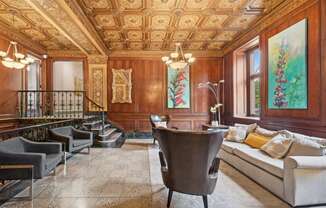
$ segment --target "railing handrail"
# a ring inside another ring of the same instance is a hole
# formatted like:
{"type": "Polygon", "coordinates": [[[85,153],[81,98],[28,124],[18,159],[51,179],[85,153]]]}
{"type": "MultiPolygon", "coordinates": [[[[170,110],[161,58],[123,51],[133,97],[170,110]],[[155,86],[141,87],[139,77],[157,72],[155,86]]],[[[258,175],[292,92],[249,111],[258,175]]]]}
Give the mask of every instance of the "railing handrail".
{"type": "Polygon", "coordinates": [[[102,110],[104,110],[104,106],[102,106],[98,104],[86,95],[85,94],[85,98],[89,101],[94,105],[102,110]]]}
{"type": "Polygon", "coordinates": [[[37,128],[41,127],[46,126],[57,124],[65,123],[67,122],[71,122],[77,119],[65,119],[67,120],[63,120],[50,122],[38,124],[27,126],[17,128],[13,129],[11,129],[0,131],[0,135],[16,132],[22,131],[30,129],[37,128]]]}

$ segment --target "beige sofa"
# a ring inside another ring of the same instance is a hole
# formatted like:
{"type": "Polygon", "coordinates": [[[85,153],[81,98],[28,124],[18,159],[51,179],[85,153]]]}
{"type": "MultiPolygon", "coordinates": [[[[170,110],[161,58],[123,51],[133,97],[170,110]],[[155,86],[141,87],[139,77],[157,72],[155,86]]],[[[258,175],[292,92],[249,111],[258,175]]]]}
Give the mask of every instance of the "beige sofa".
{"type": "Polygon", "coordinates": [[[224,141],[219,154],[220,158],[228,163],[258,183],[288,203],[293,206],[302,206],[309,205],[326,204],[326,156],[290,156],[283,159],[275,159],[270,157],[258,149],[255,149],[243,143],[224,141]]]}

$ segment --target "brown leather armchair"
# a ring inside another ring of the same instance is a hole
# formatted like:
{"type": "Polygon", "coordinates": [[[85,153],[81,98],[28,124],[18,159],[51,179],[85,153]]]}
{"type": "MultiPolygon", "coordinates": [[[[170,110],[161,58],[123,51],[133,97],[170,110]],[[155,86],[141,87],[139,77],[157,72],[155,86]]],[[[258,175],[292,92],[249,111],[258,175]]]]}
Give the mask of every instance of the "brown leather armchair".
{"type": "MultiPolygon", "coordinates": [[[[156,128],[155,122],[156,123],[157,122],[166,122],[167,126],[168,124],[170,120],[170,119],[169,115],[162,115],[164,116],[155,115],[151,114],[149,120],[150,118],[150,122],[152,127],[152,132],[154,132],[154,128],[156,128]]],[[[154,139],[153,143],[155,144],[155,142],[157,139],[156,140],[154,133],[153,135],[153,139],[154,139]]]]}
{"type": "Polygon", "coordinates": [[[223,133],[219,131],[185,131],[161,128],[155,128],[154,133],[157,137],[160,147],[159,155],[160,159],[162,176],[164,183],[169,190],[167,206],[169,208],[172,197],[173,191],[194,195],[203,195],[204,208],[208,208],[207,196],[213,192],[216,185],[220,160],[217,155],[223,141],[223,133]]]}

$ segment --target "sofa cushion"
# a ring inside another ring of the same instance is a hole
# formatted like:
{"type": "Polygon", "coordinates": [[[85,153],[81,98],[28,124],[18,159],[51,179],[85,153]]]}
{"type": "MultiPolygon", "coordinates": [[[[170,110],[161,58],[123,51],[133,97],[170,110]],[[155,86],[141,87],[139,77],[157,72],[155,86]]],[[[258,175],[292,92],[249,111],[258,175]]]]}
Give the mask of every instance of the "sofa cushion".
{"type": "Polygon", "coordinates": [[[260,148],[269,141],[271,140],[271,137],[269,137],[257,134],[258,133],[250,133],[247,137],[245,141],[243,142],[250,146],[254,148],[260,148]]]}
{"type": "Polygon", "coordinates": [[[261,151],[257,149],[250,149],[244,148],[242,149],[236,149],[234,150],[234,154],[246,161],[270,173],[280,178],[283,178],[283,160],[279,159],[275,159],[270,157],[261,151]]]}
{"type": "Polygon", "coordinates": [[[254,132],[258,125],[256,124],[258,123],[248,124],[250,125],[236,123],[235,124],[234,126],[237,127],[241,127],[246,128],[247,134],[248,135],[250,133],[254,132]]]}
{"type": "Polygon", "coordinates": [[[236,149],[241,149],[245,148],[249,149],[247,148],[251,149],[251,147],[243,143],[232,142],[224,140],[222,144],[221,148],[227,152],[231,153],[232,155],[235,148],[236,149]]]}
{"type": "Polygon", "coordinates": [[[84,145],[90,144],[90,140],[85,139],[81,139],[77,140],[79,139],[74,139],[73,142],[73,147],[76,147],[84,145]]]}
{"type": "Polygon", "coordinates": [[[285,134],[278,134],[278,135],[274,137],[268,142],[260,148],[263,151],[269,155],[273,158],[283,158],[288,152],[293,142],[293,141],[292,137],[287,137],[287,135],[285,134]]]}

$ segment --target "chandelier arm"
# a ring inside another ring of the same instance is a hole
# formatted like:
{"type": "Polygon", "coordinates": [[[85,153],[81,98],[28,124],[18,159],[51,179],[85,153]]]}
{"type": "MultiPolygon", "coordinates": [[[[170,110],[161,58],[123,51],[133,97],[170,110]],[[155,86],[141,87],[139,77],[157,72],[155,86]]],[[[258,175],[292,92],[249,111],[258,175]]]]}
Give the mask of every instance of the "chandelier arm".
{"type": "Polygon", "coordinates": [[[181,46],[180,44],[179,48],[180,46],[180,51],[182,59],[183,60],[185,61],[185,59],[182,47],[181,46]]]}
{"type": "Polygon", "coordinates": [[[8,58],[9,54],[11,47],[12,43],[10,43],[7,50],[7,56],[8,58]]]}

